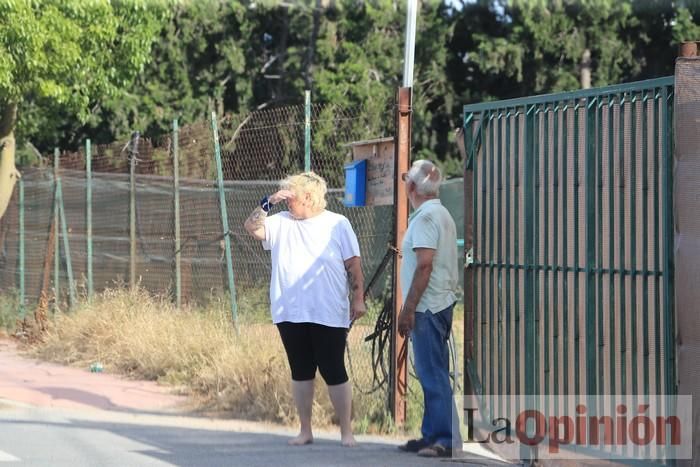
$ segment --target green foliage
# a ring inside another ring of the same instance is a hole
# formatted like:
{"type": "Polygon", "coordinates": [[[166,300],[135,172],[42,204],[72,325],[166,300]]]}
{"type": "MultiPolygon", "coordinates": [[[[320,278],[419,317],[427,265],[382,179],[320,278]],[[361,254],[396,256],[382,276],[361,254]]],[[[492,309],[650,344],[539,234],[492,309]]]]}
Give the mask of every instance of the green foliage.
{"type": "MultiPolygon", "coordinates": [[[[40,150],[47,152],[51,147],[68,142],[70,147],[78,146],[81,142],[74,130],[90,119],[95,104],[107,96],[123,96],[130,83],[141,71],[150,56],[150,47],[168,16],[168,3],[164,0],[149,1],[125,0],[110,2],[106,0],[2,0],[0,6],[0,110],[6,106],[18,105],[18,121],[0,122],[16,132],[21,148],[24,141],[33,141],[40,150]]],[[[21,163],[37,160],[25,151],[19,154],[21,163]]]]}
{"type": "Polygon", "coordinates": [[[478,33],[477,38],[478,46],[474,61],[482,70],[491,73],[501,73],[525,87],[527,93],[537,93],[575,89],[579,87],[581,62],[585,50],[590,51],[593,62],[593,86],[602,86],[620,81],[625,77],[639,73],[640,67],[632,52],[634,38],[626,36],[625,31],[634,29],[639,24],[633,14],[631,3],[617,0],[577,0],[543,1],[513,0],[503,14],[511,19],[506,23],[502,35],[490,40],[488,32],[478,33]]]}
{"type": "Polygon", "coordinates": [[[672,26],[672,32],[674,44],[679,44],[685,41],[697,41],[700,37],[700,25],[696,23],[691,12],[688,8],[680,8],[678,11],[672,26]]]}
{"type": "MultiPolygon", "coordinates": [[[[69,149],[78,147],[86,136],[98,144],[124,138],[137,129],[147,138],[169,132],[172,119],[177,117],[182,125],[208,119],[210,111],[243,115],[257,108],[302,102],[304,90],[311,89],[313,103],[344,109],[361,109],[366,116],[340,127],[324,123],[315,129],[314,151],[346,136],[370,138],[392,134],[394,123],[390,111],[402,81],[406,4],[395,0],[294,1],[204,0],[196,2],[77,0],[0,1],[0,39],[0,97],[24,100],[20,112],[20,145],[27,139],[43,152],[57,145],[69,149]]],[[[590,50],[592,86],[672,74],[676,47],[681,40],[697,40],[700,30],[694,19],[698,9],[693,1],[637,0],[466,0],[460,9],[443,0],[423,0],[420,5],[415,56],[413,157],[441,160],[451,176],[461,173],[452,129],[461,124],[461,106],[466,103],[580,88],[583,51],[590,50]]],[[[346,157],[341,146],[327,158],[338,163],[346,157]]],[[[291,165],[300,155],[285,154],[291,165]]]]}
{"type": "Polygon", "coordinates": [[[60,105],[85,120],[91,101],[97,96],[114,95],[138,73],[149,56],[150,44],[159,29],[165,9],[153,2],[124,1],[111,3],[105,0],[87,2],[79,0],[44,0],[40,1],[18,0],[0,2],[0,16],[4,18],[0,25],[0,93],[6,102],[19,102],[30,96],[38,100],[45,100],[60,105]]]}

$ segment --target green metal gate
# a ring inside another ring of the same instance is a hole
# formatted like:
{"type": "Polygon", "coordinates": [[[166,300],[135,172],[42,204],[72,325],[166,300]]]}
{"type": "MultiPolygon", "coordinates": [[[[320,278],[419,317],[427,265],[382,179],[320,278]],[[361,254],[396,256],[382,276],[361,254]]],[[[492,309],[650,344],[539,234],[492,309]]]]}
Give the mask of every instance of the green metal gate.
{"type": "Polygon", "coordinates": [[[476,394],[608,395],[676,393],[674,328],[672,128],[673,76],[647,81],[574,92],[464,106],[465,143],[468,157],[465,175],[465,311],[465,371],[476,394]]]}

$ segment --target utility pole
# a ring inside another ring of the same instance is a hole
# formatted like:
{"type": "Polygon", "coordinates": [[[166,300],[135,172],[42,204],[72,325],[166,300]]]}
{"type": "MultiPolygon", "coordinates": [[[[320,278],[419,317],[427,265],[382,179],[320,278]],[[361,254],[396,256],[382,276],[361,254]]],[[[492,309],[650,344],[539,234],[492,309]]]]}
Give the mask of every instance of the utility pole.
{"type": "MultiPolygon", "coordinates": [[[[396,247],[400,249],[408,224],[408,214],[409,208],[405,186],[401,175],[409,170],[411,157],[412,109],[412,94],[415,36],[417,17],[417,0],[407,0],[407,12],[403,86],[398,89],[396,116],[395,171],[394,190],[396,225],[394,242],[396,247]]],[[[391,371],[391,386],[390,403],[395,424],[400,427],[404,424],[406,415],[407,374],[407,363],[408,341],[399,335],[397,325],[398,317],[403,305],[400,280],[401,255],[394,255],[394,310],[391,371]]]]}

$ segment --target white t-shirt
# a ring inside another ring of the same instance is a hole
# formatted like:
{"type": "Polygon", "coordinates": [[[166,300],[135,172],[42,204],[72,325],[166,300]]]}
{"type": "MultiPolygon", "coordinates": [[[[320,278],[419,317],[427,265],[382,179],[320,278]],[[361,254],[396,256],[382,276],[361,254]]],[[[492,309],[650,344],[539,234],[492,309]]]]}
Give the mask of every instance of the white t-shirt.
{"type": "Polygon", "coordinates": [[[350,324],[347,274],[344,261],[360,254],[357,238],[347,218],[339,214],[327,211],[311,218],[301,220],[295,219],[287,210],[265,218],[265,240],[262,247],[271,251],[271,277],[270,296],[272,320],[275,324],[283,321],[296,322],[310,322],[328,326],[348,328],[350,324]]]}
{"type": "Polygon", "coordinates": [[[417,265],[417,257],[414,248],[429,248],[435,250],[429,283],[416,308],[417,313],[429,310],[433,313],[437,313],[453,304],[456,300],[455,292],[458,279],[458,253],[456,241],[456,226],[449,212],[437,198],[423,202],[419,207],[409,218],[409,224],[402,243],[401,283],[402,295],[405,302],[417,265]]]}

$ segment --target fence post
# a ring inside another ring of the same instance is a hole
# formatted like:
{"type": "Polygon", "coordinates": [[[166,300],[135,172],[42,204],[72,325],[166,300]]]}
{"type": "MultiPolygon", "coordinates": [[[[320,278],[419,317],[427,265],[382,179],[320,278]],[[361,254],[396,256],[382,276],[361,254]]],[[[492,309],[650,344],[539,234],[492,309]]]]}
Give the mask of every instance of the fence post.
{"type": "Polygon", "coordinates": [[[92,225],[92,179],[91,156],[91,140],[87,139],[85,143],[86,161],[86,253],[87,289],[88,301],[90,301],[94,293],[93,272],[93,248],[92,225]]]}
{"type": "Polygon", "coordinates": [[[59,215],[61,227],[61,234],[63,237],[63,243],[66,260],[67,276],[68,280],[69,302],[69,306],[73,307],[76,303],[76,293],[72,267],[71,257],[70,253],[69,240],[65,210],[63,199],[61,179],[57,179],[57,198],[59,210],[59,215]]]}
{"type": "Polygon", "coordinates": [[[220,150],[218,129],[216,113],[212,112],[211,117],[212,133],[214,142],[217,176],[217,183],[222,224],[223,228],[223,236],[225,247],[225,252],[227,267],[228,283],[231,296],[231,305],[232,319],[235,327],[237,322],[237,304],[234,275],[232,259],[230,236],[224,187],[222,162],[220,150]]]}
{"type": "Polygon", "coordinates": [[[59,275],[60,277],[60,252],[59,225],[59,214],[58,191],[58,175],[60,159],[60,153],[57,147],[54,150],[54,218],[53,220],[55,228],[54,247],[54,310],[58,309],[60,298],[59,275]]]}
{"type": "Polygon", "coordinates": [[[306,90],[305,93],[305,163],[304,170],[307,172],[311,170],[311,94],[310,90],[306,90]]]}
{"type": "Polygon", "coordinates": [[[25,315],[25,210],[24,187],[24,180],[20,177],[18,181],[19,201],[19,284],[19,308],[20,318],[23,319],[25,315]]]}
{"type": "Polygon", "coordinates": [[[129,192],[130,196],[129,214],[130,224],[130,272],[129,276],[130,286],[132,290],[136,288],[136,195],[136,167],[138,155],[138,147],[140,135],[138,131],[133,133],[129,146],[130,170],[130,188],[129,192]]]}
{"type": "MultiPolygon", "coordinates": [[[[402,174],[409,170],[411,138],[412,107],[411,102],[411,88],[403,87],[398,89],[398,106],[396,116],[397,130],[395,150],[394,193],[395,219],[396,223],[394,245],[400,248],[408,223],[408,201],[405,185],[402,180],[402,174]]],[[[404,425],[406,414],[407,374],[407,363],[408,341],[399,335],[397,325],[398,317],[402,307],[402,298],[400,279],[401,259],[399,255],[394,255],[394,316],[392,332],[393,336],[391,348],[391,382],[390,403],[395,425],[400,426],[404,425]]]]}
{"type": "Polygon", "coordinates": [[[172,124],[173,126],[172,135],[173,167],[173,183],[174,213],[174,233],[175,265],[175,296],[177,309],[181,307],[181,263],[180,212],[179,185],[179,137],[178,120],[174,119],[172,124]]]}

